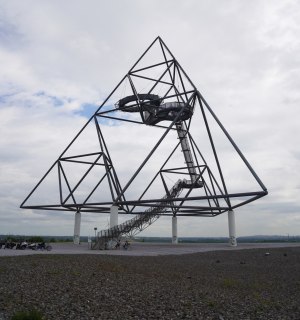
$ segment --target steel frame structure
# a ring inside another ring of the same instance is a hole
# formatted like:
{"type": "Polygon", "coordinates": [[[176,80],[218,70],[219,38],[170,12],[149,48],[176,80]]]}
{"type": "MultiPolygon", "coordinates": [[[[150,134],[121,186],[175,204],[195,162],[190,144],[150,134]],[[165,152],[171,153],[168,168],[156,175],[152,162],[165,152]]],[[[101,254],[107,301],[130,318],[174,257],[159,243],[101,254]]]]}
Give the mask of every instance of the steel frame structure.
{"type": "Polygon", "coordinates": [[[249,203],[267,195],[267,189],[206,101],[161,38],[157,37],[118,84],[74,138],[21,204],[21,208],[29,209],[81,212],[108,213],[112,205],[118,206],[120,214],[144,214],[146,208],[156,208],[156,215],[177,216],[215,216],[249,203]],[[172,100],[181,103],[182,107],[173,120],[166,124],[156,123],[152,127],[163,131],[160,138],[126,184],[122,187],[116,171],[101,129],[100,119],[109,119],[113,121],[123,121],[136,124],[145,125],[145,103],[142,99],[142,92],[138,92],[135,83],[135,79],[142,79],[152,84],[151,88],[145,94],[153,96],[158,85],[163,85],[168,88],[160,99],[168,101],[172,100]],[[148,185],[135,200],[126,200],[126,191],[158,148],[169,132],[176,130],[176,125],[180,122],[184,123],[186,128],[185,135],[191,147],[191,153],[196,162],[191,166],[197,174],[195,180],[180,196],[172,197],[167,186],[164,175],[173,173],[184,177],[188,174],[186,166],[174,168],[167,168],[168,161],[180,146],[180,140],[148,185]],[[257,191],[234,193],[228,192],[220,161],[207,118],[208,114],[212,117],[224,134],[259,186],[257,191]],[[190,132],[192,116],[189,120],[180,121],[181,115],[189,108],[195,109],[199,106],[217,169],[218,178],[211,170],[190,132]],[[57,170],[58,190],[60,199],[59,203],[31,205],[27,203],[52,170],[57,170]],[[78,154],[71,156],[65,156],[68,150],[90,123],[94,123],[100,148],[100,152],[78,154]],[[130,83],[132,93],[136,98],[136,102],[131,103],[126,111],[126,106],[119,109],[117,100],[115,107],[107,108],[107,103],[125,80],[130,83]],[[98,178],[97,184],[92,186],[84,201],[78,201],[75,195],[76,191],[93,169],[100,165],[104,170],[104,174],[98,178]],[[64,169],[64,163],[72,163],[85,164],[88,168],[77,183],[72,186],[64,169]],[[137,67],[155,43],[160,45],[163,61],[138,68],[137,67]],[[107,178],[111,197],[110,201],[91,202],[90,200],[99,186],[107,178]],[[167,196],[163,198],[144,198],[147,192],[157,178],[161,180],[167,196]],[[158,78],[154,78],[142,73],[158,67],[165,68],[158,78]],[[130,111],[130,108],[140,115],[140,120],[119,116],[123,112],[130,111]],[[203,184],[202,195],[191,195],[199,180],[203,184]],[[238,203],[232,204],[233,199],[239,199],[238,203]],[[93,157],[93,161],[86,158],[93,157]]]}

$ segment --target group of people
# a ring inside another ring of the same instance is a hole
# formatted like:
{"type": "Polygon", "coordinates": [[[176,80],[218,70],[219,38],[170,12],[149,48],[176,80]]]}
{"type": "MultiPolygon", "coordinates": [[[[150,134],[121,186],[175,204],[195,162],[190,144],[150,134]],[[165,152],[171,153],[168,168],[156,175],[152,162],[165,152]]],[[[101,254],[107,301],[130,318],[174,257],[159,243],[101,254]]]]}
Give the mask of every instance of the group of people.
{"type": "MultiPolygon", "coordinates": [[[[123,245],[123,249],[127,250],[129,248],[130,244],[128,241],[127,239],[123,245]]],[[[121,247],[121,241],[119,238],[115,246],[115,249],[120,249],[121,247]]]]}

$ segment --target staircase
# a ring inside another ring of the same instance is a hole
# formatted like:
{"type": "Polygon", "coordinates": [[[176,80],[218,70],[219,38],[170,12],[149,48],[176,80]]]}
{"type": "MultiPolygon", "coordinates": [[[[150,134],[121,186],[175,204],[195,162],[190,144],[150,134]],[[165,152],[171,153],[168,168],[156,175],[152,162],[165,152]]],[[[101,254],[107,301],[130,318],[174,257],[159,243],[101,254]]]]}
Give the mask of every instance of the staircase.
{"type": "Polygon", "coordinates": [[[203,188],[203,181],[199,180],[200,177],[196,170],[194,163],[193,157],[187,136],[187,129],[183,121],[176,123],[176,128],[181,147],[187,167],[188,173],[191,179],[192,180],[179,179],[176,183],[162,199],[170,199],[170,201],[164,202],[158,202],[155,207],[151,207],[144,212],[125,222],[108,229],[100,231],[92,248],[93,250],[109,249],[123,236],[128,237],[132,237],[144,230],[159,218],[162,213],[169,209],[165,206],[172,204],[172,200],[178,197],[183,189],[203,188]]]}
{"type": "Polygon", "coordinates": [[[176,128],[178,136],[178,138],[180,141],[181,147],[187,167],[191,180],[185,180],[185,184],[184,188],[202,188],[203,186],[203,182],[198,178],[200,178],[198,173],[197,175],[196,169],[193,158],[187,134],[187,129],[185,123],[181,121],[181,122],[176,123],[176,128]]]}
{"type": "Polygon", "coordinates": [[[142,214],[140,214],[129,220],[123,223],[108,229],[99,232],[96,241],[92,247],[92,249],[97,250],[111,249],[113,243],[117,241],[121,236],[132,237],[144,230],[154,222],[160,217],[161,213],[166,212],[168,208],[165,206],[172,203],[172,199],[177,198],[180,194],[182,190],[182,185],[186,181],[179,179],[176,183],[162,199],[171,199],[167,202],[158,202],[155,207],[151,207],[142,214]]]}

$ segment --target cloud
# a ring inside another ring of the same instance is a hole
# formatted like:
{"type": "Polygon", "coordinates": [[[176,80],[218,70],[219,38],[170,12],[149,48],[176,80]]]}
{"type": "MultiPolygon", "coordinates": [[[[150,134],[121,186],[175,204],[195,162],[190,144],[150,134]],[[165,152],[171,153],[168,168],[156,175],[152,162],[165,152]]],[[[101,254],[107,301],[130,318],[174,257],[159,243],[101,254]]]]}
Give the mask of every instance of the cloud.
{"type": "MultiPolygon", "coordinates": [[[[1,165],[0,180],[1,222],[0,233],[14,233],[73,234],[73,216],[58,212],[35,212],[17,209],[20,203],[87,120],[88,116],[97,108],[145,49],[157,35],[161,36],[215,112],[270,191],[268,196],[237,211],[237,229],[240,234],[277,233],[299,233],[299,154],[297,150],[299,139],[300,66],[299,61],[300,39],[300,4],[296,1],[256,1],[246,2],[237,0],[223,2],[217,1],[131,1],[123,2],[89,1],[88,5],[80,1],[56,1],[2,2],[0,6],[0,161],[1,165]]],[[[127,148],[136,149],[136,164],[140,163],[146,152],[142,145],[154,143],[151,136],[135,142],[126,138],[126,127],[114,128],[103,122],[103,130],[107,132],[110,147],[118,157],[123,155],[127,148]],[[120,139],[114,134],[115,130],[120,130],[120,139]]],[[[198,236],[227,235],[226,216],[221,216],[214,219],[179,219],[179,234],[198,236]]],[[[107,216],[91,215],[83,219],[82,233],[87,235],[96,224],[99,229],[106,224],[107,216]]],[[[163,218],[152,227],[144,231],[145,235],[170,235],[171,220],[163,218]]],[[[125,174],[132,164],[123,163],[120,171],[125,174]]],[[[138,128],[132,135],[139,135],[138,128]]],[[[234,171],[232,167],[228,167],[229,173],[234,171]]]]}

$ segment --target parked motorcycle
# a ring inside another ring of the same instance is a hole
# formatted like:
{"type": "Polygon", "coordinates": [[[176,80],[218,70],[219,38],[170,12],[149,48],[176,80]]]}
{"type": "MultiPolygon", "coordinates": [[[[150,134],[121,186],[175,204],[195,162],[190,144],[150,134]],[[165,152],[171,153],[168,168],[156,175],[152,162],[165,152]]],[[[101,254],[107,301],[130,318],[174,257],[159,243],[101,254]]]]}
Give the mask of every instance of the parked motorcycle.
{"type": "Polygon", "coordinates": [[[29,249],[34,250],[45,250],[50,251],[52,250],[52,246],[51,245],[47,245],[45,242],[37,243],[29,243],[25,241],[18,243],[16,249],[21,250],[29,249]]]}
{"type": "Polygon", "coordinates": [[[28,246],[30,248],[28,249],[37,250],[45,250],[50,251],[52,250],[52,246],[50,245],[48,245],[44,242],[40,242],[42,243],[33,243],[28,246]]]}

